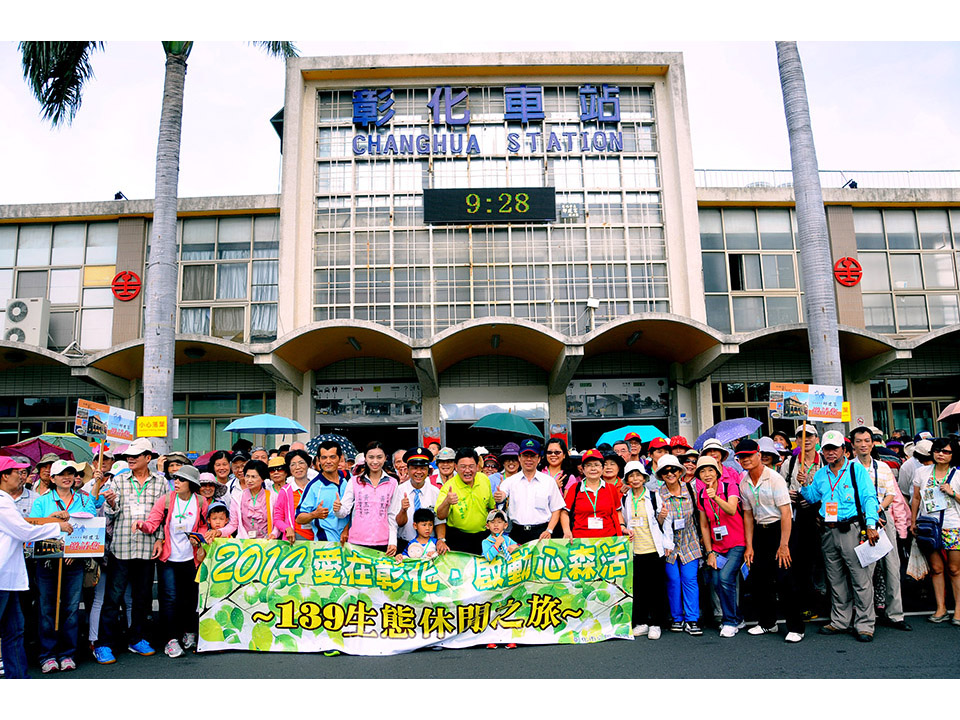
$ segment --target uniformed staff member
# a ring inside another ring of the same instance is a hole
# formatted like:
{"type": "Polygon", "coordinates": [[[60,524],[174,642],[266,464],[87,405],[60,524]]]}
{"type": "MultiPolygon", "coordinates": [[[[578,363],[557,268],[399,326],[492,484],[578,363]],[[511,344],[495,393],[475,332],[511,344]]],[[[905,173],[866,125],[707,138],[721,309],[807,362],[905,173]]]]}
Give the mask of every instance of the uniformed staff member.
{"type": "Polygon", "coordinates": [[[863,465],[844,457],[844,436],[836,431],[828,431],[822,436],[821,449],[825,464],[813,477],[801,480],[801,495],[810,503],[820,502],[820,514],[824,524],[822,548],[826,572],[831,589],[831,622],[820,628],[819,633],[829,635],[848,632],[852,623],[857,641],[870,642],[873,638],[876,617],[873,599],[873,563],[865,568],[861,566],[855,550],[864,536],[871,545],[877,543],[878,502],[876,493],[863,465]]]}
{"type": "Polygon", "coordinates": [[[526,439],[520,445],[520,458],[521,471],[504,479],[493,496],[498,504],[507,500],[509,516],[513,523],[510,537],[520,545],[538,539],[549,539],[560,521],[561,512],[566,506],[556,482],[547,473],[537,470],[537,464],[540,457],[540,446],[538,440],[526,439]]]}
{"type": "MultiPolygon", "coordinates": [[[[397,546],[398,554],[402,553],[408,544],[418,537],[413,520],[416,510],[429,509],[435,513],[439,489],[427,480],[433,455],[430,451],[422,447],[415,447],[404,452],[402,460],[408,479],[399,485],[394,493],[388,515],[390,526],[390,543],[397,546]]],[[[438,555],[444,553],[449,549],[444,542],[443,548],[437,548],[438,555]]],[[[435,526],[446,524],[444,519],[435,519],[435,526]]]]}

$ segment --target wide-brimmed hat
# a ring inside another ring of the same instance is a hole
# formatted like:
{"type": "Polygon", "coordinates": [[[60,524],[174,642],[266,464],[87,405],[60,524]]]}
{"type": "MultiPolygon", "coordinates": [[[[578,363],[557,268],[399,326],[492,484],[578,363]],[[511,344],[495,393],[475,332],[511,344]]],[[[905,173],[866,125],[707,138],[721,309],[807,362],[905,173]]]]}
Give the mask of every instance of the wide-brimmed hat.
{"type": "Polygon", "coordinates": [[[62,459],[54,453],[45,453],[36,464],[37,469],[42,465],[50,464],[62,459]]]}
{"type": "Polygon", "coordinates": [[[684,469],[676,456],[668,454],[660,458],[657,464],[656,474],[659,476],[668,468],[673,468],[677,469],[682,473],[684,473],[684,469]]]}
{"type": "Polygon", "coordinates": [[[210,484],[216,485],[218,482],[214,473],[204,472],[199,474],[198,479],[199,485],[210,484]]]}
{"type": "Polygon", "coordinates": [[[771,437],[763,436],[758,440],[759,449],[761,454],[771,454],[779,456],[780,452],[771,437]]]}
{"type": "Polygon", "coordinates": [[[186,481],[198,491],[201,485],[200,478],[200,473],[198,469],[191,465],[185,464],[173,474],[173,478],[179,478],[186,481]]]}
{"type": "Polygon", "coordinates": [[[624,466],[623,474],[625,479],[629,473],[636,470],[645,476],[650,476],[643,462],[637,461],[630,461],[624,466]]]}
{"type": "Polygon", "coordinates": [[[148,452],[154,459],[158,457],[158,453],[154,451],[152,443],[149,438],[137,438],[124,450],[117,456],[126,457],[135,457],[148,452]]]}
{"type": "Polygon", "coordinates": [[[729,450],[722,445],[718,440],[711,438],[704,442],[701,448],[701,456],[705,456],[708,450],[719,450],[722,454],[721,462],[725,461],[729,456],[729,450]]]}
{"type": "Polygon", "coordinates": [[[694,476],[699,478],[700,470],[704,467],[710,467],[714,469],[719,477],[722,471],[718,462],[711,456],[704,455],[698,459],[697,465],[694,474],[694,476]]]}

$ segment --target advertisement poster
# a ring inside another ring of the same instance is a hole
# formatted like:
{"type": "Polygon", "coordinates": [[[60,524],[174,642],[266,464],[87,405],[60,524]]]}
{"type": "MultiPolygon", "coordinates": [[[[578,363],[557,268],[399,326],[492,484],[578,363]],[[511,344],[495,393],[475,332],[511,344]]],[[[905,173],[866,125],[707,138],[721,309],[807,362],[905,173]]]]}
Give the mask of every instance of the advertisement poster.
{"type": "Polygon", "coordinates": [[[70,522],[73,527],[73,532],[64,536],[64,543],[63,558],[79,558],[102,557],[105,551],[106,533],[106,517],[86,517],[71,515],[70,522]]]}
{"type": "Polygon", "coordinates": [[[769,408],[771,419],[806,419],[810,421],[829,422],[841,422],[843,404],[842,387],[784,383],[770,383],[769,408]]]}
{"type": "Polygon", "coordinates": [[[74,432],[77,435],[91,439],[105,439],[122,444],[129,444],[134,440],[136,425],[136,412],[81,399],[78,401],[74,432]]]}
{"type": "Polygon", "coordinates": [[[481,557],[452,552],[430,559],[399,559],[363,547],[327,542],[284,543],[279,541],[214,539],[198,572],[200,594],[199,651],[238,650],[308,652],[336,650],[355,655],[387,655],[408,652],[428,646],[460,648],[491,643],[548,644],[592,643],[614,638],[631,639],[632,583],[632,554],[627,537],[540,541],[522,546],[507,560],[500,558],[491,562],[481,557]]]}
{"type": "Polygon", "coordinates": [[[593,380],[575,380],[568,385],[566,392],[567,413],[572,417],[609,418],[622,418],[665,417],[669,416],[669,393],[668,384],[665,378],[621,379],[612,378],[593,380]]]}

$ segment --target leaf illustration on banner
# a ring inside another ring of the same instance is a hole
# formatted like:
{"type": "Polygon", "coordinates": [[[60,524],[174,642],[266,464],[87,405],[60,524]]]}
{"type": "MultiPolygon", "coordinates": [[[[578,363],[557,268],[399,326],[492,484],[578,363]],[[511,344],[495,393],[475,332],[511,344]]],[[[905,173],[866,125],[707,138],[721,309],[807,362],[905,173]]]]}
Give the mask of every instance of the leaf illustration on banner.
{"type": "Polygon", "coordinates": [[[223,630],[216,620],[209,618],[199,622],[199,634],[201,639],[212,642],[220,642],[224,640],[223,630]]]}
{"type": "Polygon", "coordinates": [[[272,627],[265,623],[258,623],[254,625],[252,633],[252,643],[256,645],[253,649],[264,651],[269,650],[273,640],[272,627]]]}
{"type": "Polygon", "coordinates": [[[236,607],[232,609],[230,617],[231,617],[231,624],[238,630],[242,630],[244,623],[245,618],[243,611],[236,607]]]}
{"type": "Polygon", "coordinates": [[[277,645],[281,646],[284,651],[293,652],[298,652],[298,647],[296,641],[288,635],[280,635],[275,638],[277,645]]]}
{"type": "Polygon", "coordinates": [[[234,588],[231,583],[213,583],[210,587],[210,596],[217,598],[222,598],[227,596],[234,588]]]}

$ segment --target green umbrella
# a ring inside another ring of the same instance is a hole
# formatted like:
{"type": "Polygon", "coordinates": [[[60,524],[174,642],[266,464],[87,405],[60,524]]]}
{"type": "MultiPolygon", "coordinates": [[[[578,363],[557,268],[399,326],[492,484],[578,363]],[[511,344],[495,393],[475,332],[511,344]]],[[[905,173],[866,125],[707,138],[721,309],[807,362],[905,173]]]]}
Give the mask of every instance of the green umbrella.
{"type": "Polygon", "coordinates": [[[471,426],[471,428],[496,430],[543,439],[543,435],[531,421],[518,415],[511,413],[500,412],[486,415],[471,426]]]}
{"type": "Polygon", "coordinates": [[[53,445],[68,450],[73,453],[75,461],[80,462],[89,462],[93,460],[93,454],[89,442],[71,433],[45,433],[37,437],[53,445]]]}

